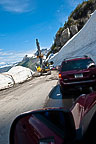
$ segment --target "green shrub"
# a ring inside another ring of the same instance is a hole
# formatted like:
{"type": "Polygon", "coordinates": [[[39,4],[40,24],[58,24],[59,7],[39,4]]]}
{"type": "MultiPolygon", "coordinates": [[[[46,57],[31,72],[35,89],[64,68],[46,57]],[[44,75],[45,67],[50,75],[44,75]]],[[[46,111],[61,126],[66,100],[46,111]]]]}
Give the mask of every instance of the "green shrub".
{"type": "Polygon", "coordinates": [[[57,35],[59,35],[60,36],[64,29],[64,27],[60,27],[58,31],[57,30],[57,35]]]}

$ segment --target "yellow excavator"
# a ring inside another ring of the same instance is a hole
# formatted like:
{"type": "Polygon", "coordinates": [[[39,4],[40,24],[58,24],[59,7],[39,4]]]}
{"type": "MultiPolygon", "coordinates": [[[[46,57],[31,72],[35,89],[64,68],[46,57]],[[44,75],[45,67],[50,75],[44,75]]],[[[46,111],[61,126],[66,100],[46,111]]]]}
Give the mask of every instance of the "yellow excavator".
{"type": "Polygon", "coordinates": [[[38,40],[39,39],[36,39],[37,51],[37,59],[38,57],[40,61],[40,65],[38,66],[37,67],[37,71],[41,73],[42,76],[44,73],[47,74],[51,74],[51,73],[48,62],[43,62],[43,54],[41,53],[40,46],[38,40]]]}

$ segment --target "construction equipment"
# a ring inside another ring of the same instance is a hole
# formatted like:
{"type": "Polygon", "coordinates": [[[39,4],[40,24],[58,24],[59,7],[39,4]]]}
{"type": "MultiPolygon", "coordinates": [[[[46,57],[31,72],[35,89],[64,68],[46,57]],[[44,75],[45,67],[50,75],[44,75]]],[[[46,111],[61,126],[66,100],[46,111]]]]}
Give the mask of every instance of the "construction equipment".
{"type": "Polygon", "coordinates": [[[41,54],[41,52],[39,44],[38,39],[36,39],[37,51],[37,58],[41,59],[40,60],[40,66],[42,69],[42,62],[43,54],[41,54]]]}
{"type": "Polygon", "coordinates": [[[36,39],[37,51],[37,58],[41,59],[40,60],[40,66],[37,67],[37,71],[41,73],[41,75],[44,73],[51,74],[51,73],[48,62],[44,62],[46,61],[43,62],[43,55],[41,52],[40,47],[38,40],[39,39],[36,39]]]}

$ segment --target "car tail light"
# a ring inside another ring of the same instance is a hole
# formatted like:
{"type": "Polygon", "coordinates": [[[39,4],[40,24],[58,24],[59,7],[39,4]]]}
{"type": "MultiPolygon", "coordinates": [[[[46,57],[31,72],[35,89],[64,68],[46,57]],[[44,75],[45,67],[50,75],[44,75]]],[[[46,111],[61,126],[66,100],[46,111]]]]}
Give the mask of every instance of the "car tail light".
{"type": "Polygon", "coordinates": [[[59,74],[59,78],[61,78],[61,74],[59,74]]]}

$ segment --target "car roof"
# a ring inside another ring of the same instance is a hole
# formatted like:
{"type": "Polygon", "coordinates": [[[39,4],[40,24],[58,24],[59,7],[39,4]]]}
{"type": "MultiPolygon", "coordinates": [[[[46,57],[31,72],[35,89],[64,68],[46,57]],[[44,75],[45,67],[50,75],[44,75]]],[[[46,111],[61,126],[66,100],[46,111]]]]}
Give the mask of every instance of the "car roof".
{"type": "Polygon", "coordinates": [[[64,62],[68,61],[71,61],[83,59],[92,59],[89,57],[85,56],[83,57],[70,57],[63,60],[63,62],[66,61],[64,62]]]}

